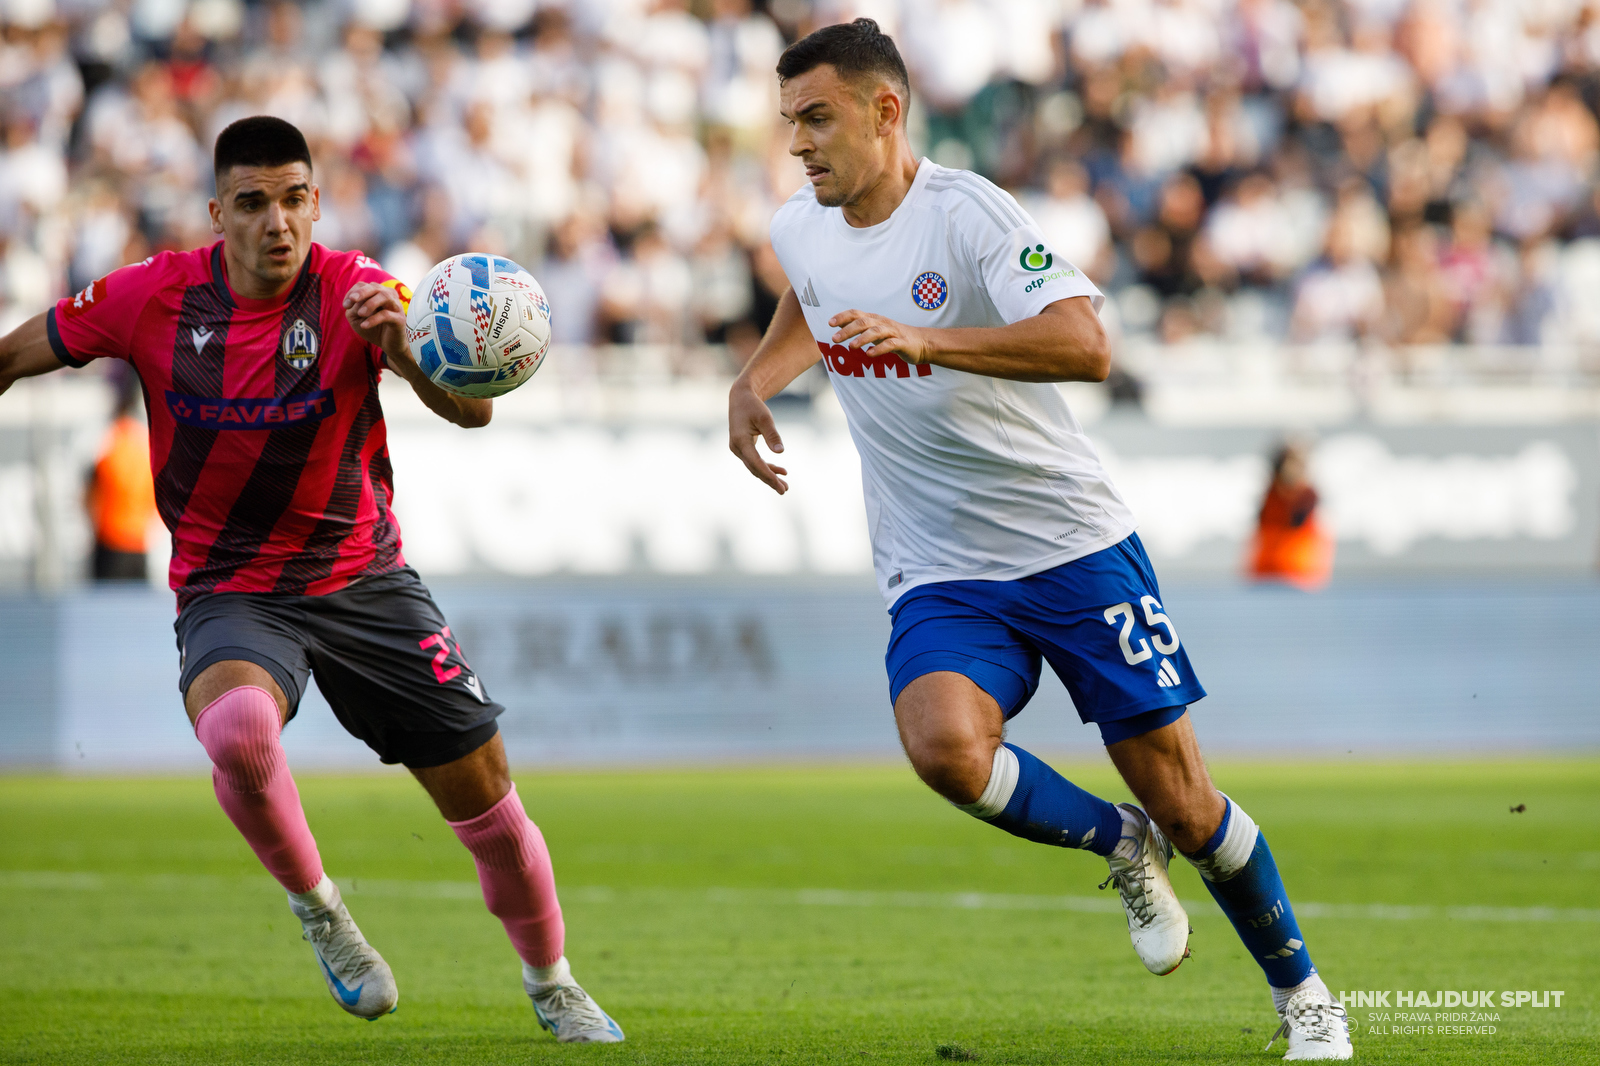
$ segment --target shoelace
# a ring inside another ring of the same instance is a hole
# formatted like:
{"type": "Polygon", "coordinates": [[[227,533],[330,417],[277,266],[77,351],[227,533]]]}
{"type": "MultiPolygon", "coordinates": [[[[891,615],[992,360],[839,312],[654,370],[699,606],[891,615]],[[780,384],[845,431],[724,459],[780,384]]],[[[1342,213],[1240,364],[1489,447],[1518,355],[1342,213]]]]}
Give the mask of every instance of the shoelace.
{"type": "Polygon", "coordinates": [[[1155,917],[1155,907],[1146,889],[1146,876],[1141,855],[1139,861],[1127,870],[1112,873],[1098,887],[1102,890],[1114,883],[1124,903],[1132,913],[1141,928],[1148,927],[1155,917]]]}
{"type": "Polygon", "coordinates": [[[572,1020],[578,1022],[581,1029],[608,1029],[607,1018],[592,998],[577,986],[559,985],[555,988],[532,995],[546,1016],[562,1011],[572,1020]]]}
{"type": "Polygon", "coordinates": [[[1348,1032],[1347,1012],[1341,1005],[1315,1002],[1303,1007],[1289,1011],[1296,1024],[1292,1027],[1287,1015],[1262,1050],[1268,1050],[1279,1037],[1288,1037],[1292,1028],[1296,1029],[1310,1040],[1317,1042],[1333,1042],[1336,1021],[1342,1031],[1348,1032]]]}
{"type": "Polygon", "coordinates": [[[357,981],[370,967],[371,961],[362,950],[365,946],[349,917],[336,916],[323,919],[321,924],[308,927],[303,934],[303,939],[311,941],[319,947],[319,953],[336,976],[347,983],[357,981]],[[346,972],[345,968],[353,961],[357,964],[355,968],[346,972]]]}

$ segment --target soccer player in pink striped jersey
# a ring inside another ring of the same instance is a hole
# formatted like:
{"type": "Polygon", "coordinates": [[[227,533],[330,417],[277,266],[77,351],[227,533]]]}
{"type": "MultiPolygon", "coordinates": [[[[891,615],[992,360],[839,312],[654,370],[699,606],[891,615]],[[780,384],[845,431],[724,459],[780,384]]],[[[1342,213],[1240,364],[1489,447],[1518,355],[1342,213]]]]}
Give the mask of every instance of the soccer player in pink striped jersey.
{"type": "Polygon", "coordinates": [[[500,919],[523,965],[523,982],[540,1024],[563,1042],[620,1042],[623,1032],[571,977],[550,855],[511,782],[493,703],[417,573],[406,566],[390,502],[392,479],[377,385],[383,368],[404,376],[431,411],[464,428],[488,424],[493,401],[456,397],[426,380],[404,341],[407,288],[359,252],[338,253],[310,241],[319,203],[308,148],[300,131],[279,119],[257,116],[231,124],[217,139],[212,223],[221,240],[206,248],[160,255],[114,272],[0,339],[0,392],[17,379],[106,357],[130,361],[146,390],[158,508],[174,539],[170,580],[178,601],[179,684],[198,739],[212,760],[217,800],[273,877],[285,888],[331,994],[347,1012],[370,1020],[396,1009],[398,993],[392,970],[359,931],[323,866],[279,739],[312,674],[343,725],[387,762],[408,766],[475,859],[486,905],[500,919]]]}

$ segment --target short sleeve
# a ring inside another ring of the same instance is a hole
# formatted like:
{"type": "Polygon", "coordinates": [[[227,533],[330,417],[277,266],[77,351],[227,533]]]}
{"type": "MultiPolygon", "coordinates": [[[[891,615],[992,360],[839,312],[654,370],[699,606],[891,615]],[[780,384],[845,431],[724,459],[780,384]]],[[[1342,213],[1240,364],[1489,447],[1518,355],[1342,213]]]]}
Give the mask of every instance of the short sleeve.
{"type": "Polygon", "coordinates": [[[150,298],[159,291],[166,273],[164,267],[153,258],[117,270],[92,282],[81,291],[58,302],[47,317],[47,332],[54,354],[67,366],[80,367],[97,358],[128,359],[139,319],[150,298]]]}
{"type": "Polygon", "coordinates": [[[962,229],[989,298],[1008,324],[1038,315],[1049,304],[1072,297],[1089,296],[1097,312],[1105,300],[1099,289],[1076,267],[1053,252],[1039,227],[1005,191],[988,185],[985,210],[970,210],[964,213],[962,229]]]}
{"type": "MultiPolygon", "coordinates": [[[[354,284],[375,283],[394,289],[399,297],[403,311],[408,311],[412,293],[407,285],[394,277],[375,260],[364,254],[357,253],[351,257],[337,292],[333,294],[341,307],[344,296],[354,284]]],[[[386,357],[380,348],[368,344],[369,355],[379,368],[386,366],[386,357]]]]}
{"type": "Polygon", "coordinates": [[[791,286],[796,286],[796,278],[803,280],[803,272],[794,258],[796,251],[795,242],[791,239],[803,193],[807,190],[803,190],[779,208],[769,226],[769,240],[774,253],[790,282],[791,286]]]}

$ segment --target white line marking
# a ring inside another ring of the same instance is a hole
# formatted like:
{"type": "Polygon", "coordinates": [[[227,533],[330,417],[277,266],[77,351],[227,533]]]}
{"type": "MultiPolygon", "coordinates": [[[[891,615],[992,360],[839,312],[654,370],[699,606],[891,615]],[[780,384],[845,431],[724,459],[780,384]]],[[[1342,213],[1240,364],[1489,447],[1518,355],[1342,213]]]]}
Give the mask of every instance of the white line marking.
{"type": "MultiPolygon", "coordinates": [[[[628,903],[650,900],[770,906],[822,906],[859,908],[1048,911],[1118,914],[1122,910],[1116,898],[967,892],[953,893],[827,889],[657,888],[616,888],[608,886],[571,886],[559,890],[564,901],[599,904],[628,903]]],[[[1298,917],[1337,920],[1527,922],[1600,922],[1600,909],[1580,908],[1303,903],[1293,905],[1298,917]]],[[[0,889],[51,891],[116,891],[128,889],[159,891],[214,889],[266,890],[273,887],[265,875],[230,877],[206,875],[129,875],[44,871],[0,871],[0,889]]],[[[348,897],[480,900],[481,892],[477,882],[341,878],[337,882],[348,897]]],[[[1220,910],[1213,901],[1187,900],[1183,906],[1192,913],[1221,917],[1220,910]]]]}

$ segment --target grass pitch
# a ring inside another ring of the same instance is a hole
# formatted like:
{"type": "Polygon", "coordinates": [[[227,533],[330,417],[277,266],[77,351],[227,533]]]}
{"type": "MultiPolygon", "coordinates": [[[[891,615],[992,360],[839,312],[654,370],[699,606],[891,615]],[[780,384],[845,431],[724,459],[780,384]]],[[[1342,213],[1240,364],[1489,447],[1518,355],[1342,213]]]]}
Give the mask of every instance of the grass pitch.
{"type": "MultiPolygon", "coordinates": [[[[344,1015],[330,1000],[281,895],[216,807],[206,775],[151,779],[0,778],[0,1061],[12,1063],[851,1063],[1218,1063],[1278,1061],[1285,1044],[1261,1051],[1276,1022],[1260,975],[1186,863],[1174,866],[1180,896],[1192,903],[1194,957],[1167,979],[1148,976],[1133,954],[1098,858],[1020,842],[965,817],[924,790],[903,766],[609,773],[518,773],[519,789],[554,852],[576,975],[629,1033],[621,1047],[560,1047],[537,1029],[509,944],[478,898],[471,861],[407,774],[300,777],[300,789],[325,859],[363,929],[391,963],[401,986],[400,1012],[371,1025],[344,1015]]],[[[1221,764],[1215,776],[1269,834],[1317,964],[1334,990],[1564,990],[1561,1008],[1497,1008],[1494,1034],[1376,1033],[1372,1010],[1358,1010],[1357,1061],[1392,1063],[1592,1063],[1600,1061],[1600,909],[1600,759],[1418,764],[1221,764]]],[[[1126,796],[1107,765],[1063,766],[1081,784],[1117,799],[1126,796]]]]}

